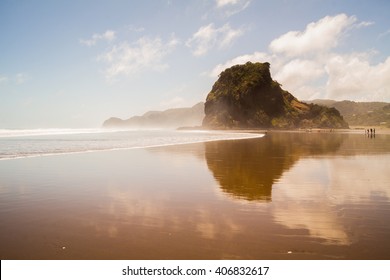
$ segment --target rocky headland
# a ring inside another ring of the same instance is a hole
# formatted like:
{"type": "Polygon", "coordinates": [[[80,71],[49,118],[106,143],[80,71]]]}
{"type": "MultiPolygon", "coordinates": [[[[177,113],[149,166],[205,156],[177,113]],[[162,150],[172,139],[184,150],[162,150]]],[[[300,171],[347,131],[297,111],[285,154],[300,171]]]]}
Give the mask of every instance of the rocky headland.
{"type": "Polygon", "coordinates": [[[323,106],[316,104],[310,104],[300,101],[287,91],[283,90],[280,84],[271,77],[269,63],[257,63],[247,62],[246,64],[240,65],[236,65],[223,71],[215,83],[207,97],[205,105],[205,116],[203,120],[202,126],[209,129],[251,129],[255,128],[266,129],[272,128],[277,129],[312,128],[348,128],[348,124],[344,120],[340,113],[337,109],[323,106]]]}

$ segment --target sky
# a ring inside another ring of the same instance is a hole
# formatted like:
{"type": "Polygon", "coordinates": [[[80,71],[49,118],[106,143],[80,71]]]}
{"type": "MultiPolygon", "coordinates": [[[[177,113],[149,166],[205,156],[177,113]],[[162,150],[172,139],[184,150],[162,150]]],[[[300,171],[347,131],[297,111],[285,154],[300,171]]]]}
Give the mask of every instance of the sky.
{"type": "Polygon", "coordinates": [[[52,1],[48,0],[0,0],[0,129],[63,128],[89,128],[100,127],[104,120],[113,116],[125,119],[152,110],[162,110],[178,107],[190,107],[205,99],[221,71],[228,67],[248,62],[270,62],[272,78],[300,100],[326,99],[364,101],[390,101],[390,0],[187,0],[147,0],[143,1],[113,0],[52,1]]]}

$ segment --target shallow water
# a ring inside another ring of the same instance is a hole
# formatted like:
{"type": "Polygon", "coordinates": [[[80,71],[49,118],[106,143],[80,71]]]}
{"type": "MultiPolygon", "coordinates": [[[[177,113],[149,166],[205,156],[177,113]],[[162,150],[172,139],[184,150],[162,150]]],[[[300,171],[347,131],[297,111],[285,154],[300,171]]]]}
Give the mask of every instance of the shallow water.
{"type": "Polygon", "coordinates": [[[263,138],[202,143],[162,147],[17,159],[0,161],[0,259],[390,259],[390,168],[390,135],[378,135],[374,138],[356,134],[316,133],[270,133],[263,138]]]}
{"type": "Polygon", "coordinates": [[[97,129],[44,129],[22,130],[0,130],[0,160],[6,160],[30,157],[34,157],[58,155],[102,151],[133,149],[152,147],[157,147],[181,144],[195,143],[231,139],[244,139],[261,137],[265,134],[257,133],[235,133],[220,131],[209,131],[203,130],[199,131],[157,130],[119,130],[97,129]]]}

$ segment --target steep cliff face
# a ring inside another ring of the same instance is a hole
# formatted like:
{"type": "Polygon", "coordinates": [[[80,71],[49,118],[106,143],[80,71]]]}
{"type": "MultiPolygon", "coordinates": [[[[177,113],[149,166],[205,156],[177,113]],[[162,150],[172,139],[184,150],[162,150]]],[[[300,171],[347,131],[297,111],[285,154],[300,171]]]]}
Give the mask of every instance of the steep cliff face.
{"type": "Polygon", "coordinates": [[[223,71],[213,86],[211,92],[208,94],[205,105],[205,117],[203,120],[203,126],[207,128],[218,129],[241,128],[278,128],[282,129],[295,128],[307,128],[311,127],[326,128],[348,128],[348,124],[343,119],[339,112],[335,109],[313,104],[308,104],[301,102],[288,92],[282,89],[276,81],[272,80],[269,63],[255,63],[247,62],[246,64],[234,66],[223,71]]]}

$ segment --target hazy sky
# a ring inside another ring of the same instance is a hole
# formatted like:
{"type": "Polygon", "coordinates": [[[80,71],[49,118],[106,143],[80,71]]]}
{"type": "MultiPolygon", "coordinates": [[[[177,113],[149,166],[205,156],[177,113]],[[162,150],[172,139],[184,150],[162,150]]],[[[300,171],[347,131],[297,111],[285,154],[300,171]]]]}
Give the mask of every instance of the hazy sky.
{"type": "Polygon", "coordinates": [[[299,99],[329,98],[339,100],[348,99],[358,101],[390,101],[390,0],[204,0],[189,1],[169,0],[140,1],[120,0],[44,1],[0,0],[0,128],[30,128],[99,127],[106,118],[113,116],[124,118],[141,114],[149,110],[161,110],[174,107],[191,106],[205,99],[218,75],[224,68],[249,61],[271,62],[272,77],[299,99]]]}

